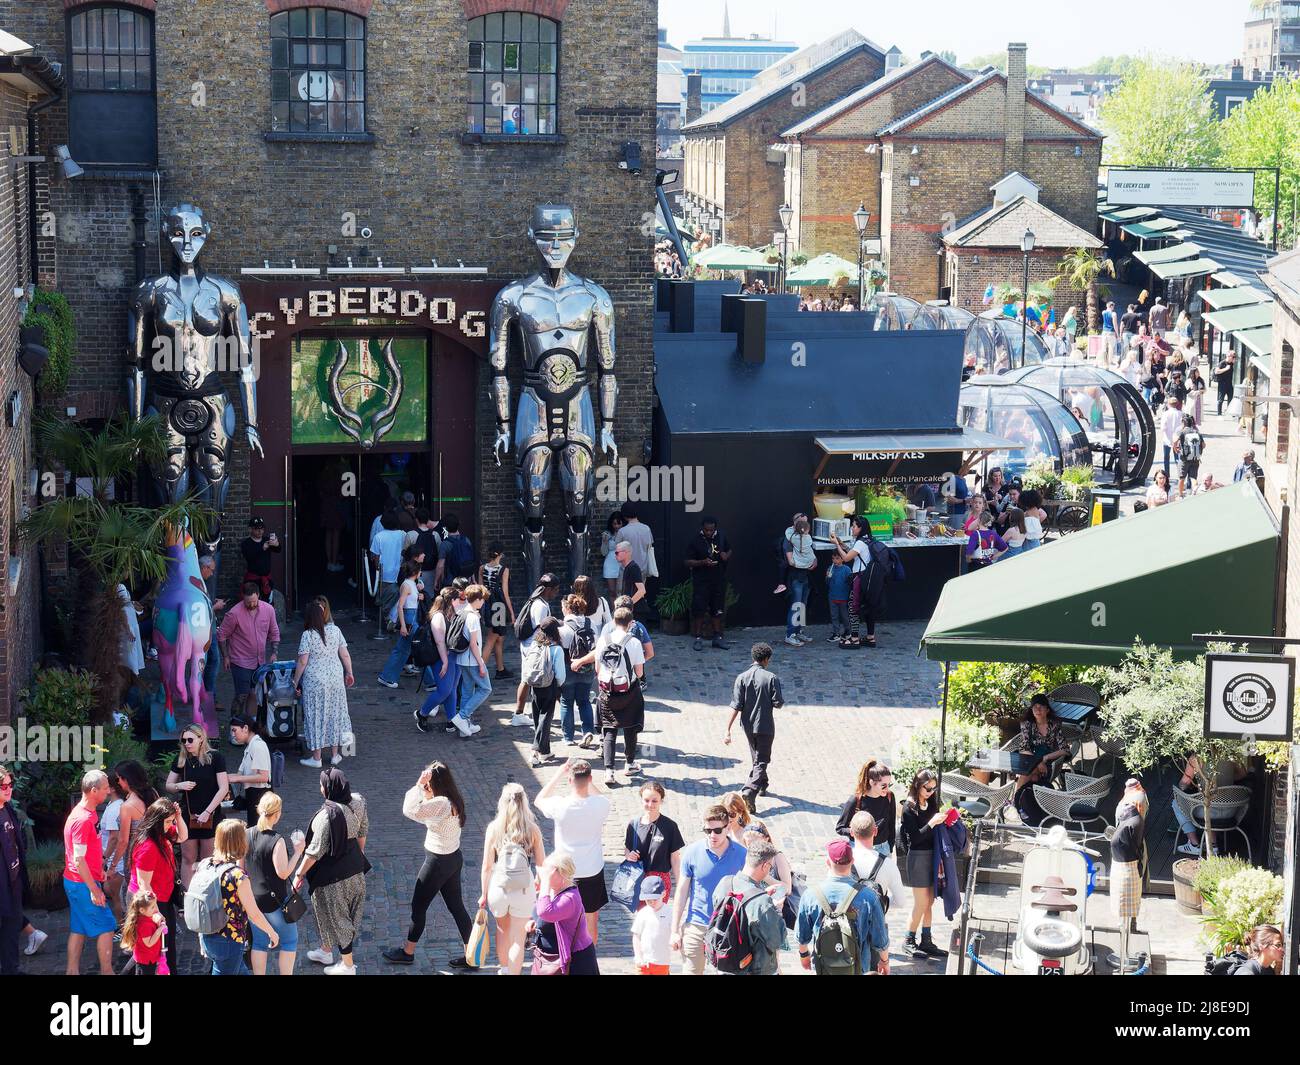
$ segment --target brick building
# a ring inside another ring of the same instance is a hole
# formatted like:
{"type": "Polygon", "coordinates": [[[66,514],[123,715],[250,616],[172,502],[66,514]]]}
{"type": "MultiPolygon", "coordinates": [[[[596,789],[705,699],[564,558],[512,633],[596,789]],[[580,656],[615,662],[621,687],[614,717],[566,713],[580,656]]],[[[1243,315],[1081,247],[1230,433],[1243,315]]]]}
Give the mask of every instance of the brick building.
{"type": "Polygon", "coordinates": [[[27,43],[0,31],[0,159],[7,164],[0,172],[0,353],[0,400],[4,407],[4,421],[0,436],[0,490],[3,494],[3,588],[0,592],[0,723],[8,722],[17,710],[17,693],[28,683],[39,646],[40,562],[37,550],[21,541],[17,527],[34,500],[31,419],[35,398],[33,378],[15,356],[20,350],[19,328],[37,280],[32,245],[34,227],[32,189],[37,183],[44,184],[44,163],[22,158],[32,153],[28,144],[28,121],[33,109],[57,97],[63,81],[43,58],[33,55],[27,43]]]}
{"type": "Polygon", "coordinates": [[[886,53],[853,31],[804,50],[762,74],[753,87],[684,126],[684,191],[690,201],[710,216],[721,219],[720,239],[727,243],[757,247],[768,246],[781,225],[778,214],[785,192],[785,154],[781,149],[782,131],[883,74],[886,53]]]}
{"type": "MultiPolygon", "coordinates": [[[[1269,406],[1266,449],[1255,458],[1265,470],[1267,495],[1275,513],[1281,514],[1285,505],[1291,507],[1291,517],[1285,529],[1289,540],[1284,549],[1287,563],[1285,594],[1285,631],[1289,636],[1300,630],[1300,522],[1296,521],[1294,508],[1300,497],[1300,448],[1290,447],[1290,428],[1295,415],[1285,404],[1269,406]]],[[[1272,349],[1269,386],[1270,393],[1285,396],[1295,395],[1296,350],[1300,350],[1300,249],[1273,258],[1260,278],[1273,296],[1272,349]]]]}
{"type": "MultiPolygon", "coordinates": [[[[281,587],[308,592],[305,575],[320,570],[320,512],[335,472],[359,474],[358,505],[346,517],[352,535],[367,529],[384,491],[411,488],[436,511],[457,511],[480,545],[499,539],[517,561],[520,528],[512,456],[498,468],[491,449],[495,429],[486,362],[486,314],[501,283],[537,269],[525,229],[534,203],[571,203],[581,232],[571,267],[607,288],[615,301],[620,392],[615,431],[622,457],[640,463],[650,428],[652,241],[656,76],[656,5],[649,0],[235,0],[192,7],[128,0],[107,5],[66,0],[34,0],[19,9],[17,29],[70,74],[66,99],[40,116],[40,151],[65,143],[85,174],[52,182],[47,194],[58,235],[41,245],[41,265],[74,307],[81,343],[66,402],[79,419],[103,419],[125,404],[127,299],[137,278],[168,270],[171,250],[158,244],[158,210],[186,200],[202,208],[213,229],[201,265],[240,284],[260,349],[258,406],[266,459],[250,458],[239,416],[227,511],[222,593],[243,569],[234,545],[254,509],[288,541],[273,576],[281,587]],[[323,428],[309,393],[328,345],[368,329],[371,341],[357,348],[377,365],[384,336],[416,345],[401,413],[406,429],[365,451],[323,428]],[[645,169],[619,168],[627,143],[639,146],[645,169]],[[458,262],[485,272],[460,274],[458,262]]],[[[563,571],[564,521],[558,486],[548,501],[548,560],[563,571]]],[[[517,402],[523,371],[512,359],[512,395],[517,402]]],[[[335,594],[355,602],[339,574],[335,594]]],[[[611,504],[597,502],[599,527],[611,504]]]]}

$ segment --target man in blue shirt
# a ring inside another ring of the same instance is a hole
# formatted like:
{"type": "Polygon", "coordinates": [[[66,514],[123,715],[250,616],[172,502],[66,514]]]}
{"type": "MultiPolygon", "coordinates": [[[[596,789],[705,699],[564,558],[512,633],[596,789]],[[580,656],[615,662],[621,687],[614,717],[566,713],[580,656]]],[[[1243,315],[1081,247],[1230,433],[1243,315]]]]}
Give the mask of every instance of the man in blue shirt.
{"type": "Polygon", "coordinates": [[[960,474],[953,474],[950,479],[945,479],[944,489],[945,493],[944,498],[947,504],[949,516],[964,521],[967,511],[967,505],[966,501],[969,495],[969,489],[964,476],[960,474]]]}
{"type": "Polygon", "coordinates": [[[377,599],[380,609],[380,628],[382,632],[397,599],[398,587],[397,583],[405,541],[405,534],[400,530],[394,513],[386,512],[381,518],[381,529],[372,539],[369,549],[373,562],[379,568],[380,582],[377,599]]]}
{"type": "Polygon", "coordinates": [[[703,822],[705,838],[685,848],[681,864],[681,879],[677,886],[673,911],[671,948],[682,954],[684,974],[703,975],[705,964],[705,935],[713,913],[713,898],[718,885],[724,878],[738,874],[745,865],[746,849],[727,836],[729,817],[726,808],[720,805],[712,805],[706,810],[703,822]]]}
{"type": "MultiPolygon", "coordinates": [[[[853,851],[850,841],[837,839],[827,845],[827,864],[831,874],[818,888],[832,908],[837,908],[848,898],[855,897],[849,912],[854,915],[863,973],[874,971],[882,975],[889,975],[888,934],[884,912],[874,887],[858,879],[853,870],[853,851]]],[[[796,926],[800,964],[806,969],[812,969],[813,956],[810,948],[817,938],[824,916],[816,891],[805,891],[801,899],[796,926]]]]}
{"type": "Polygon", "coordinates": [[[1114,302],[1112,301],[1107,303],[1106,307],[1102,314],[1102,323],[1103,351],[1107,364],[1116,354],[1119,336],[1119,324],[1114,302]]]}

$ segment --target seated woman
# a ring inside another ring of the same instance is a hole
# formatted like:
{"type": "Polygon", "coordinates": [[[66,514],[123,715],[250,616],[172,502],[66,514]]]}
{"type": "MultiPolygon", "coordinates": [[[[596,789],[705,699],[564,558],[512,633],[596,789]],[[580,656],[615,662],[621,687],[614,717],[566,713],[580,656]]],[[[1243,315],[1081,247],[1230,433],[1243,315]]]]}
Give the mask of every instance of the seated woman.
{"type": "MultiPolygon", "coordinates": [[[[1181,807],[1171,801],[1171,806],[1179,824],[1179,828],[1186,838],[1176,849],[1179,853],[1196,856],[1201,855],[1201,841],[1194,823],[1182,813],[1181,807]]],[[[1182,774],[1175,786],[1177,790],[1187,794],[1197,794],[1200,790],[1196,777],[1200,764],[1195,755],[1188,755],[1182,774]]]]}
{"type": "Polygon", "coordinates": [[[1037,765],[1027,774],[1020,774],[1017,779],[1017,792],[1030,783],[1044,783],[1050,781],[1057,767],[1056,763],[1069,757],[1070,751],[1064,739],[1061,723],[1051,706],[1047,697],[1040,693],[1033,697],[1020,726],[1020,752],[1038,755],[1040,759],[1037,765]]]}

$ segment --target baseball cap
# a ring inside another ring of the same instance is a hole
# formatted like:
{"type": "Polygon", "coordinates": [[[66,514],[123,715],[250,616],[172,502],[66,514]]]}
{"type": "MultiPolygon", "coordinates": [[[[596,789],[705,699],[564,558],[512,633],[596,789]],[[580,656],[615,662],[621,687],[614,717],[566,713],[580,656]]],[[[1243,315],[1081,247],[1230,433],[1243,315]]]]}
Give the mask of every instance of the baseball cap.
{"type": "Polygon", "coordinates": [[[826,848],[827,854],[832,863],[836,865],[846,865],[852,861],[852,847],[850,843],[842,839],[838,839],[828,844],[826,848]]]}
{"type": "Polygon", "coordinates": [[[264,520],[259,517],[255,517],[249,520],[249,528],[263,528],[265,524],[264,520]]]}
{"type": "Polygon", "coordinates": [[[665,893],[664,881],[661,877],[654,875],[644,877],[640,889],[639,896],[640,900],[649,900],[663,897],[665,893]]]}

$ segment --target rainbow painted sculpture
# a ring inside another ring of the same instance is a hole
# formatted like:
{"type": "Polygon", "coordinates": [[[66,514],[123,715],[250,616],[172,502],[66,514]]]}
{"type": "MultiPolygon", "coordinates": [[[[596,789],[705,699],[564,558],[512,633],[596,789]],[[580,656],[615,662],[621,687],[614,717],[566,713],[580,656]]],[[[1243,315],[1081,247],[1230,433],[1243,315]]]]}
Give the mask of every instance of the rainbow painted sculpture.
{"type": "Polygon", "coordinates": [[[189,705],[194,721],[202,726],[209,737],[215,736],[217,726],[212,694],[202,684],[205,661],[214,636],[212,608],[200,573],[196,548],[188,530],[168,531],[166,550],[168,558],[166,576],[155,600],[153,642],[157,650],[165,699],[161,726],[164,733],[173,734],[178,726],[175,714],[177,706],[189,705]]]}

